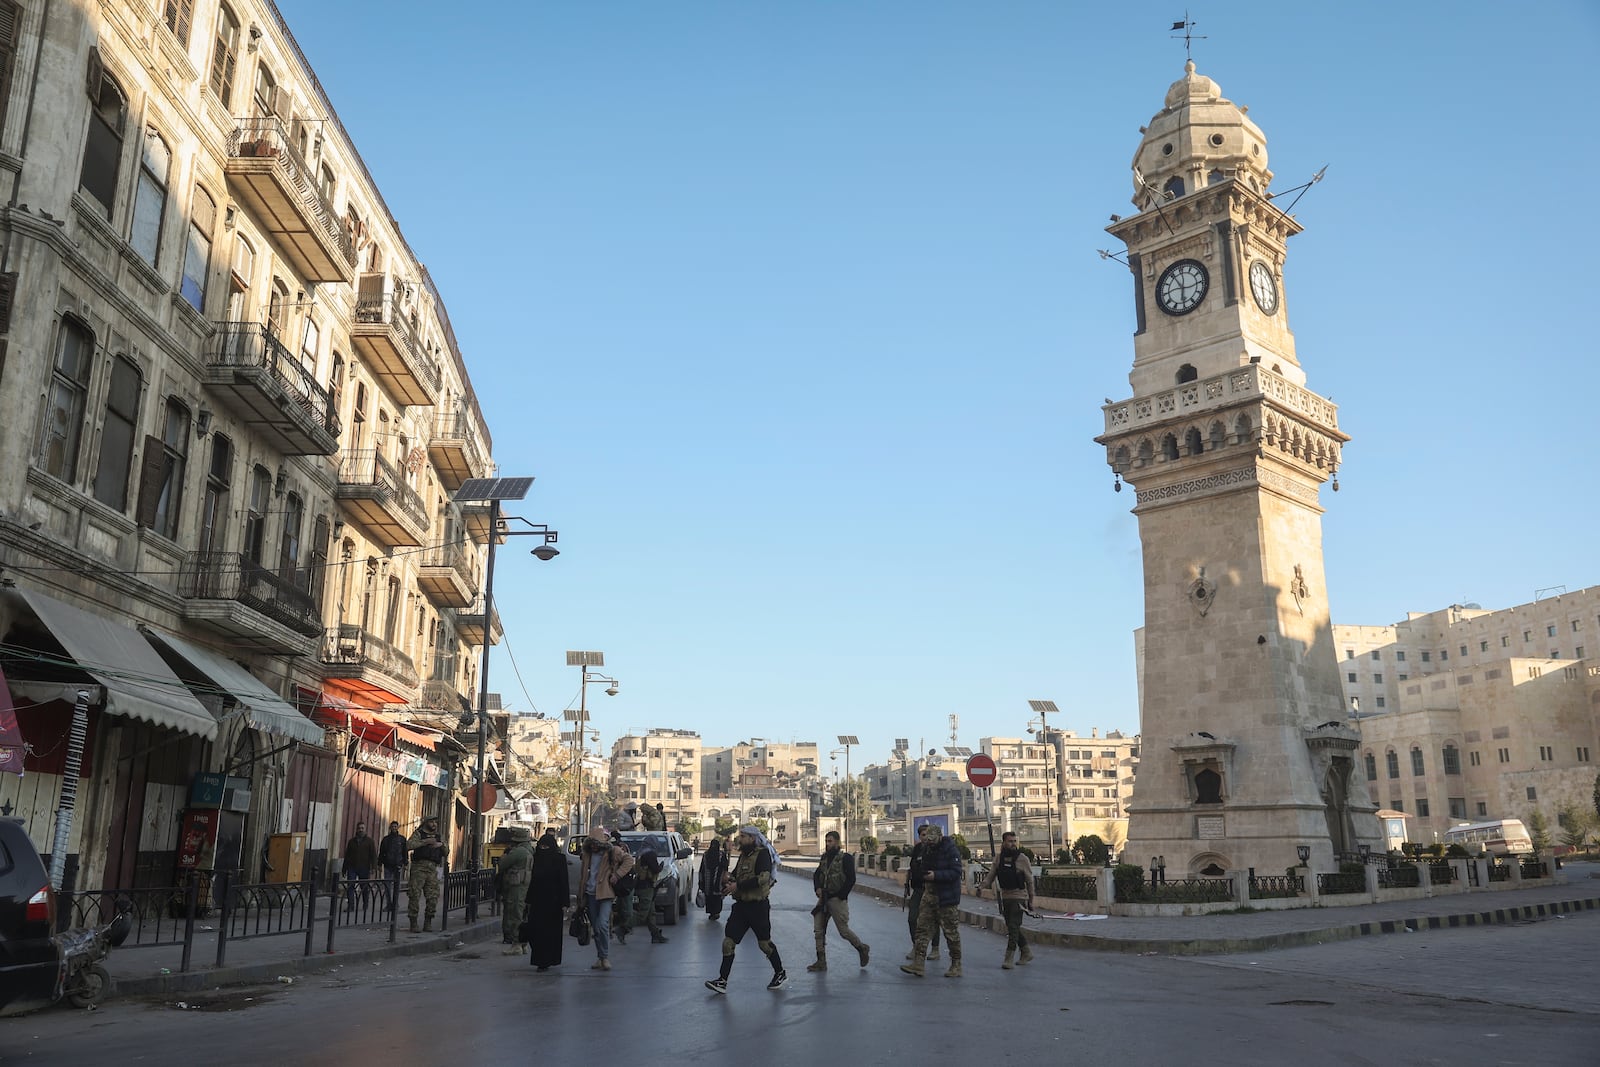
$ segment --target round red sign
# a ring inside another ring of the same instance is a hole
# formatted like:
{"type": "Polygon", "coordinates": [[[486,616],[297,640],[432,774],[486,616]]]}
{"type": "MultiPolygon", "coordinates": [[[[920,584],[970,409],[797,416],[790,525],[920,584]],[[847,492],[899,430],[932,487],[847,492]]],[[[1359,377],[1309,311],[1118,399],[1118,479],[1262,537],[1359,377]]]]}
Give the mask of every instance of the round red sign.
{"type": "Polygon", "coordinates": [[[976,753],[966,761],[966,772],[969,783],[978,788],[988,788],[997,780],[997,766],[993,758],[983,753],[976,753]]]}

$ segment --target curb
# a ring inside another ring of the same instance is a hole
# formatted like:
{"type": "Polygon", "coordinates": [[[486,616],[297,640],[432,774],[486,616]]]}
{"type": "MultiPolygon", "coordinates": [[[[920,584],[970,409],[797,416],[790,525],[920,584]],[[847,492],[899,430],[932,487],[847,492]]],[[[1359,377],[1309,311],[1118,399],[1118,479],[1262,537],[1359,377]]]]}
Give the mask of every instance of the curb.
{"type": "MultiPolygon", "coordinates": [[[[1494,925],[1549,918],[1573,912],[1600,910],[1600,896],[1446,915],[1338,924],[1320,928],[1232,938],[1136,938],[1095,936],[1028,929],[1030,942],[1090,951],[1172,955],[1204,955],[1241,953],[1321,944],[1367,936],[1494,925]]],[[[996,914],[982,914],[962,908],[961,923],[999,934],[1006,933],[1003,918],[996,914]]],[[[858,881],[854,892],[897,905],[902,895],[858,881]]],[[[805,868],[788,868],[796,873],[806,873],[805,868]]]]}
{"type": "Polygon", "coordinates": [[[499,934],[500,920],[495,918],[440,932],[434,936],[348,951],[323,952],[273,961],[215,967],[183,973],[159,974],[135,977],[114,977],[108,997],[142,996],[205,991],[225,986],[273,983],[279,976],[296,976],[323,973],[348,965],[374,962],[390,958],[436,954],[451,950],[461,943],[481,942],[499,934]]]}

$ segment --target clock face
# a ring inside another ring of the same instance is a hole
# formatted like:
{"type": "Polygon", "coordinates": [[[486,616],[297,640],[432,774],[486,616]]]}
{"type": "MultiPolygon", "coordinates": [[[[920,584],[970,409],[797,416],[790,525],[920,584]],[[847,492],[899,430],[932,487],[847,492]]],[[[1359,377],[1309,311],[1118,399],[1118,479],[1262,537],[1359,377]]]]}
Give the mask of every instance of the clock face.
{"type": "Polygon", "coordinates": [[[1163,272],[1156,285],[1156,295],[1158,303],[1162,310],[1173,315],[1187,314],[1200,305],[1208,289],[1208,275],[1203,265],[1197,261],[1185,259],[1174,263],[1163,272]]]}
{"type": "Polygon", "coordinates": [[[1268,315],[1274,314],[1278,308],[1279,298],[1275,279],[1272,270],[1265,261],[1257,260],[1251,263],[1249,271],[1249,280],[1254,300],[1262,312],[1268,315]]]}

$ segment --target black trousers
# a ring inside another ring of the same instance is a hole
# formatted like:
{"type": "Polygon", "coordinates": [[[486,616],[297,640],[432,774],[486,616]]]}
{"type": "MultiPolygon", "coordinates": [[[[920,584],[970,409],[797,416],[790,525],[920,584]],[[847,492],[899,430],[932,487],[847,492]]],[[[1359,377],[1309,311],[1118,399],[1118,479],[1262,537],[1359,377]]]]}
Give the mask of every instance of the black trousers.
{"type": "Polygon", "coordinates": [[[729,917],[725,929],[725,937],[736,945],[741,942],[746,932],[754,933],[758,941],[771,942],[771,917],[770,900],[763,899],[755,901],[733,901],[729,917]]]}

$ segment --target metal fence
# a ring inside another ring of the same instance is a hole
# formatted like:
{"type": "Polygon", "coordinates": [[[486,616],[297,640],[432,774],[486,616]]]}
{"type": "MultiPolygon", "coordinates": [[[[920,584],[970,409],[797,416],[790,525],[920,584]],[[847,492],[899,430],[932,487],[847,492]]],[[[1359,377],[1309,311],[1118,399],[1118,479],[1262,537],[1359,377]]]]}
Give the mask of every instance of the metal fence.
{"type": "Polygon", "coordinates": [[[1060,899],[1095,900],[1098,895],[1098,877],[1089,875],[1063,875],[1041,876],[1036,882],[1036,892],[1041,896],[1060,899]]]}
{"type": "Polygon", "coordinates": [[[1117,901],[1132,903],[1192,903],[1225,902],[1233,899],[1231,882],[1225,879],[1209,878],[1196,878],[1163,881],[1156,885],[1145,884],[1131,894],[1125,894],[1122,886],[1117,886],[1117,901]]]}
{"type": "Polygon", "coordinates": [[[1391,868],[1387,867],[1380,867],[1377,871],[1378,886],[1383,889],[1414,888],[1420,887],[1420,873],[1414,865],[1404,865],[1391,868]]]}
{"type": "Polygon", "coordinates": [[[1364,871],[1353,872],[1321,873],[1317,875],[1318,893],[1331,895],[1338,894],[1366,893],[1367,889],[1364,871]]]}
{"type": "Polygon", "coordinates": [[[1456,879],[1456,872],[1454,866],[1447,862],[1434,862],[1429,865],[1430,879],[1434,885],[1448,885],[1454,883],[1456,879]]]}
{"type": "Polygon", "coordinates": [[[1251,899],[1297,898],[1304,889],[1304,879],[1298,875],[1271,875],[1269,876],[1251,876],[1249,883],[1249,895],[1251,899]]]}

